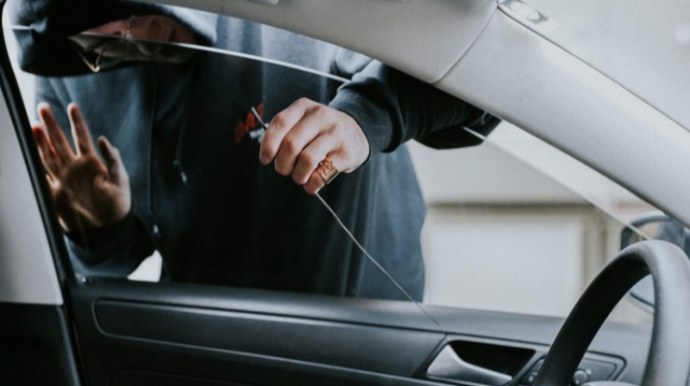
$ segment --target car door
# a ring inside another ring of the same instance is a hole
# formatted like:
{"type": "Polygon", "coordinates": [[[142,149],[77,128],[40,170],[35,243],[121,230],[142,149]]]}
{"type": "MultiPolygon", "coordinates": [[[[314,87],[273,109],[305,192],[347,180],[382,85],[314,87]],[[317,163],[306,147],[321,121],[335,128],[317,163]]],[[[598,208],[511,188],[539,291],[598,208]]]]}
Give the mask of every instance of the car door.
{"type": "MultiPolygon", "coordinates": [[[[552,280],[523,293],[523,308],[512,309],[504,303],[491,306],[488,299],[453,282],[470,282],[471,278],[453,279],[453,261],[434,251],[457,239],[457,231],[471,233],[467,223],[441,231],[451,210],[442,191],[428,191],[431,222],[427,224],[429,244],[427,299],[423,302],[343,297],[230,286],[159,281],[155,255],[147,264],[153,264],[152,274],[143,266],[138,278],[111,278],[81,273],[73,264],[44,179],[40,159],[30,135],[31,91],[20,91],[21,71],[11,68],[10,55],[3,56],[3,92],[6,109],[2,124],[3,148],[0,169],[3,190],[13,186],[23,190],[2,195],[3,259],[8,284],[2,289],[2,362],[11,384],[161,385],[437,385],[457,384],[474,385],[530,384],[570,305],[586,282],[615,250],[597,243],[597,257],[554,281],[566,283],[567,291],[557,291],[552,280]],[[565,294],[553,301],[560,309],[530,308],[530,297],[549,291],[565,294]],[[21,208],[18,216],[8,211],[12,208],[21,208]],[[28,219],[18,223],[17,216],[28,219]]],[[[595,206],[561,187],[564,183],[551,173],[533,170],[538,164],[527,162],[512,141],[514,134],[552,150],[556,150],[512,126],[499,129],[499,141],[481,146],[504,177],[517,176],[508,205],[503,197],[494,197],[495,201],[477,199],[487,191],[464,192],[463,204],[453,207],[459,216],[473,220],[495,217],[507,220],[482,229],[496,231],[511,223],[508,233],[524,227],[529,218],[546,219],[535,232],[553,229],[552,237],[603,223],[618,231],[619,222],[600,213],[595,206]],[[544,183],[544,188],[525,187],[524,180],[544,183]],[[547,203],[534,203],[533,196],[541,194],[547,203]],[[556,202],[562,204],[555,213],[549,211],[556,202]],[[515,200],[521,191],[528,198],[515,200]]],[[[587,380],[618,379],[635,383],[642,377],[650,327],[646,322],[633,324],[611,324],[597,337],[580,368],[587,380]]],[[[523,248],[527,237],[506,243],[499,237],[474,241],[481,246],[499,245],[494,255],[468,251],[463,270],[482,274],[472,288],[497,287],[502,278],[487,274],[487,268],[472,265],[483,256],[510,255],[523,262],[535,253],[523,248]]],[[[544,269],[545,275],[525,275],[525,280],[542,279],[569,264],[568,258],[551,260],[541,257],[515,267],[532,273],[544,269]]],[[[277,12],[265,6],[245,3],[233,5],[235,14],[261,20],[263,12],[277,12]]],[[[426,170],[444,162],[418,148],[420,179],[433,178],[426,170]]],[[[479,2],[468,2],[482,16],[471,19],[480,26],[496,7],[478,6],[479,2]]],[[[329,38],[329,31],[318,23],[300,28],[329,38]]],[[[377,2],[374,8],[405,13],[397,3],[377,2]]],[[[488,269],[511,274],[509,262],[501,259],[488,269]]],[[[382,271],[376,279],[395,287],[394,278],[382,271]]],[[[286,8],[291,12],[283,25],[289,28],[298,9],[286,8]]],[[[300,75],[313,72],[279,63],[300,75]]],[[[335,5],[357,15],[358,6],[335,5]]],[[[377,38],[370,46],[391,43],[390,39],[377,38]]],[[[433,78],[435,63],[429,71],[415,76],[433,78]]],[[[503,293],[509,304],[520,296],[503,293]]],[[[544,239],[533,242],[543,254],[544,239]]],[[[461,181],[461,176],[447,174],[444,178],[461,181]]],[[[648,204],[633,201],[644,210],[648,204]]],[[[466,248],[471,242],[453,248],[466,248]]]]}

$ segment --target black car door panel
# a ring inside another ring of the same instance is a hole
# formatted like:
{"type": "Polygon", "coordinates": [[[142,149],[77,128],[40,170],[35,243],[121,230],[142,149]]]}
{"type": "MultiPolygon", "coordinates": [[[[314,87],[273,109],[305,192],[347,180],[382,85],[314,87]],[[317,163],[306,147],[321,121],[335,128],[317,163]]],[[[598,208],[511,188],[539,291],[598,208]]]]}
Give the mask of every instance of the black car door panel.
{"type": "Polygon", "coordinates": [[[77,283],[71,286],[84,371],[89,384],[135,384],[155,381],[166,384],[197,384],[201,382],[234,382],[238,384],[339,384],[339,380],[352,385],[352,375],[362,379],[358,384],[385,384],[392,379],[413,381],[412,377],[421,371],[445,337],[415,303],[357,299],[343,299],[320,296],[217,287],[138,283],[114,280],[91,280],[87,283],[77,283]]]}
{"type": "MultiPolygon", "coordinates": [[[[556,318],[423,306],[409,302],[338,298],[316,295],[208,286],[161,283],[154,284],[102,279],[91,279],[70,284],[83,371],[88,384],[141,385],[147,384],[196,385],[293,385],[297,384],[366,385],[491,384],[471,382],[478,373],[463,373],[459,378],[440,376],[431,370],[433,363],[448,347],[474,367],[507,374],[515,385],[528,381],[563,321],[556,318]]],[[[599,364],[612,370],[606,373],[607,378],[636,379],[644,361],[649,331],[638,327],[611,325],[592,344],[583,371],[599,364]]]]}

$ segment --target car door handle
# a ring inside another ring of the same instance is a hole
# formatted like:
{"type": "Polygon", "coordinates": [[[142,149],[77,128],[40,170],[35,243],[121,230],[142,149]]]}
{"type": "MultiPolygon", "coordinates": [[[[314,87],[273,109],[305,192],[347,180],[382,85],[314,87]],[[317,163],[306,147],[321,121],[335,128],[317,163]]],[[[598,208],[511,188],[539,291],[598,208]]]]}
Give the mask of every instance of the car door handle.
{"type": "Polygon", "coordinates": [[[468,363],[461,359],[449,344],[436,357],[427,370],[427,376],[435,379],[451,381],[461,381],[481,384],[491,386],[501,386],[506,384],[513,380],[511,376],[468,363]]]}

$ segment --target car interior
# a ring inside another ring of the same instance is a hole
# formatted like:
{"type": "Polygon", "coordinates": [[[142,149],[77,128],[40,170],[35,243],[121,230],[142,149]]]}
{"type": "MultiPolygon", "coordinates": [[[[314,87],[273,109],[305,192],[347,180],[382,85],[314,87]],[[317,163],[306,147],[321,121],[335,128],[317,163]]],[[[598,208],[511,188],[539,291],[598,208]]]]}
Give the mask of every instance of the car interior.
{"type": "MultiPolygon", "coordinates": [[[[687,175],[681,166],[659,167],[658,154],[690,166],[687,115],[678,101],[690,93],[672,79],[680,73],[673,61],[658,84],[668,92],[664,95],[635,76],[648,61],[619,72],[625,52],[635,53],[631,42],[613,62],[598,62],[602,47],[589,40],[577,45],[583,26],[565,17],[572,8],[544,1],[416,0],[339,1],[335,0],[249,0],[177,1],[173,5],[209,15],[250,21],[297,36],[306,46],[316,40],[331,50],[346,49],[367,55],[499,117],[503,121],[488,137],[466,129],[483,143],[472,148],[437,150],[412,141],[408,145],[426,202],[427,214],[422,239],[426,275],[423,301],[415,301],[372,253],[363,252],[364,263],[377,273],[372,280],[399,291],[399,300],[346,296],[233,284],[166,281],[161,254],[155,251],[131,274],[106,275],[80,267],[71,256],[70,237],[61,227],[32,131],[41,83],[75,76],[102,79],[119,70],[120,61],[108,61],[108,52],[124,38],[76,34],[71,40],[84,47],[94,41],[108,48],[84,60],[91,70],[79,75],[38,75],[19,67],[18,42],[39,32],[10,23],[4,9],[1,57],[0,159],[0,255],[0,355],[3,384],[104,385],[248,385],[513,385],[689,385],[690,345],[685,324],[690,318],[690,237],[685,182],[676,189],[664,189],[687,175]]],[[[290,101],[303,97],[326,103],[347,79],[310,66],[308,60],[292,61],[199,44],[142,42],[135,42],[152,51],[210,61],[253,75],[269,70],[282,74],[269,88],[290,101]]],[[[233,100],[232,73],[217,78],[216,100],[233,100]]],[[[118,105],[130,103],[126,95],[111,95],[99,88],[99,97],[118,105]]],[[[653,22],[643,23],[639,33],[658,27],[657,19],[676,10],[662,7],[653,22]]],[[[615,42],[625,25],[612,18],[608,43],[615,42]]],[[[275,103],[261,112],[266,120],[287,106],[275,103]]],[[[227,132],[218,133],[218,144],[240,130],[232,121],[227,132]]],[[[346,229],[341,229],[342,242],[359,244],[346,229]]],[[[207,114],[226,114],[222,106],[209,104],[207,114]]],[[[335,225],[346,214],[324,211],[335,225]]],[[[592,18],[593,0],[582,7],[581,14],[592,18]]],[[[192,134],[179,141],[195,141],[192,134]]]]}

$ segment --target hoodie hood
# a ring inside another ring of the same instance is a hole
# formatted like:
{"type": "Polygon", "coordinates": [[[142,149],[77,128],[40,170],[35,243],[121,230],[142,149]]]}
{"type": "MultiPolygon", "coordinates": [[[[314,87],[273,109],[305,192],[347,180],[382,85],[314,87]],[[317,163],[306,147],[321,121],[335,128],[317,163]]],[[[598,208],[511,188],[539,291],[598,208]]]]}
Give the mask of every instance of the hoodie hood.
{"type": "Polygon", "coordinates": [[[69,42],[68,37],[96,27],[112,21],[126,19],[131,16],[156,15],[168,16],[178,21],[196,33],[203,45],[213,45],[216,40],[216,24],[219,16],[210,13],[169,6],[128,1],[102,0],[8,0],[7,8],[10,21],[19,46],[18,61],[21,69],[31,73],[47,76],[65,76],[82,74],[90,72],[76,52],[73,43],[69,42]]]}

